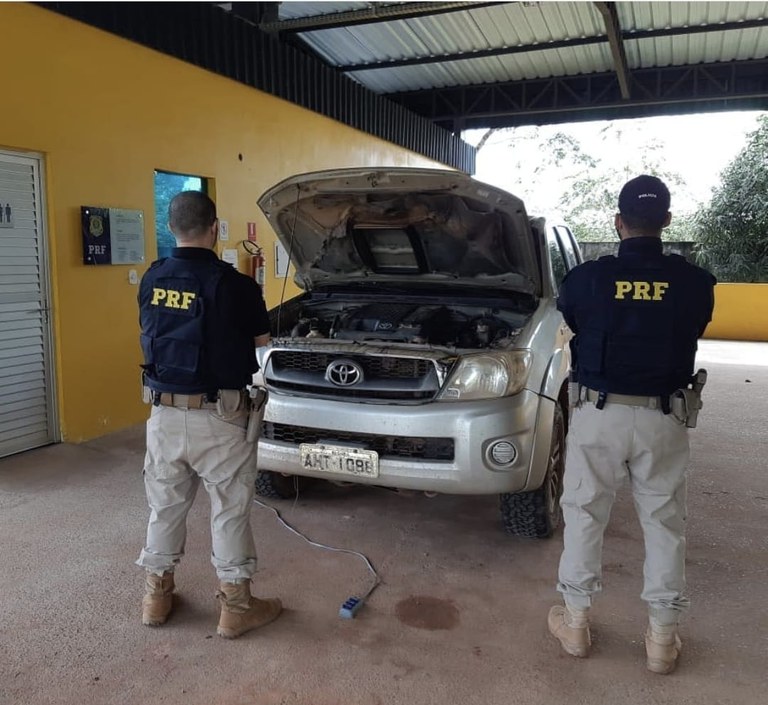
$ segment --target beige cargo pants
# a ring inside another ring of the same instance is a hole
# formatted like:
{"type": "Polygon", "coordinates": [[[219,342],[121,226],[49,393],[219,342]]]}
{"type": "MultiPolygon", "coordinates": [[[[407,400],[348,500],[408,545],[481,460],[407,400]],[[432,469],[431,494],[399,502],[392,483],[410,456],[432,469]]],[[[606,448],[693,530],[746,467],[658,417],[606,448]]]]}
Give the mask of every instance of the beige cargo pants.
{"type": "Polygon", "coordinates": [[[645,542],[644,587],[641,597],[648,604],[650,615],[661,624],[674,624],[690,602],[684,597],[685,579],[686,468],[689,456],[688,429],[671,415],[647,408],[610,404],[599,410],[589,401],[574,410],[568,435],[564,488],[561,504],[565,520],[564,547],[560,562],[558,590],[563,594],[565,602],[575,607],[590,607],[593,595],[601,591],[603,535],[617,491],[628,477],[641,526],[645,542]]]}
{"type": "Polygon", "coordinates": [[[186,519],[201,481],[210,499],[211,510],[212,562],[220,580],[230,582],[251,578],[256,569],[256,552],[250,524],[256,469],[256,443],[246,441],[248,411],[244,409],[224,415],[208,410],[190,410],[154,405],[147,426],[147,449],[144,467],[144,479],[147,498],[151,512],[147,530],[146,544],[136,564],[156,574],[172,571],[183,555],[186,541],[186,519]]]}

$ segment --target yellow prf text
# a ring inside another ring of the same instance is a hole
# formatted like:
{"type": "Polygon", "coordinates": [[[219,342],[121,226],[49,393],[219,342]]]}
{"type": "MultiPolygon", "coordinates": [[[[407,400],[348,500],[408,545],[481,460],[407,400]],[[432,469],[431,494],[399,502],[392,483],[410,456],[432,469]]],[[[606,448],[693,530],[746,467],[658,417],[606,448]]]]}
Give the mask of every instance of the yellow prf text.
{"type": "Polygon", "coordinates": [[[631,293],[631,300],[661,301],[669,286],[669,282],[621,281],[615,281],[616,288],[615,299],[624,300],[631,293]]]}
{"type": "Polygon", "coordinates": [[[191,303],[196,297],[195,292],[179,291],[169,289],[157,288],[153,288],[153,296],[151,301],[151,305],[159,306],[162,305],[168,308],[172,308],[188,310],[191,303]]]}

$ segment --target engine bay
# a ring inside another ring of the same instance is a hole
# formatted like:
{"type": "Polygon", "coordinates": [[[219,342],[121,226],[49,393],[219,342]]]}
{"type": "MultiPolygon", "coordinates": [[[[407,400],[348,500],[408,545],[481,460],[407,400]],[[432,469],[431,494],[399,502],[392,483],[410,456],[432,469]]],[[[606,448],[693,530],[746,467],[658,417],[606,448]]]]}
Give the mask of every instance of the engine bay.
{"type": "MultiPolygon", "coordinates": [[[[305,303],[291,318],[295,321],[290,329],[290,338],[315,338],[354,342],[395,343],[467,349],[503,348],[512,344],[527,320],[527,314],[492,307],[386,301],[352,303],[352,302],[305,303]]],[[[284,329],[283,336],[289,332],[284,329]]]]}

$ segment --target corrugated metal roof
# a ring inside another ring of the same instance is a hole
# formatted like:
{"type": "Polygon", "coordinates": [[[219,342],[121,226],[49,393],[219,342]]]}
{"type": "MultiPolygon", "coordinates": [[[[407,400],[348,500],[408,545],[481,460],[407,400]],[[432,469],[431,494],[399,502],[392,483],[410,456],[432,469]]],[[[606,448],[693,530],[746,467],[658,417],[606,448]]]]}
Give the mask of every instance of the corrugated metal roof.
{"type": "MultiPolygon", "coordinates": [[[[426,57],[442,57],[508,47],[537,46],[536,51],[490,57],[348,72],[351,77],[375,92],[384,93],[593,73],[614,69],[603,18],[593,2],[515,2],[438,15],[303,32],[301,38],[331,64],[339,67],[426,57]],[[601,43],[554,49],[547,48],[547,43],[578,38],[602,38],[601,43]]],[[[630,36],[624,42],[629,68],[645,68],[768,57],[768,28],[759,27],[633,40],[630,36]]],[[[616,7],[621,29],[626,33],[756,20],[768,17],[768,2],[617,2],[616,7]]],[[[372,3],[289,3],[281,3],[281,17],[307,17],[315,14],[371,8],[372,3]]]]}
{"type": "Polygon", "coordinates": [[[714,33],[635,40],[629,40],[625,42],[628,63],[631,68],[645,68],[728,61],[743,59],[760,59],[768,57],[768,27],[763,27],[714,33]]]}
{"type": "Polygon", "coordinates": [[[608,44],[585,47],[547,50],[533,53],[486,58],[432,65],[426,73],[423,66],[412,66],[350,73],[351,77],[378,93],[387,93],[452,86],[512,81],[561,75],[571,75],[612,70],[612,60],[608,44]]]}
{"type": "Polygon", "coordinates": [[[660,29],[671,27],[690,27],[765,18],[768,14],[768,2],[617,2],[618,16],[622,29],[629,31],[660,29]]]}
{"type": "MultiPolygon", "coordinates": [[[[591,3],[555,3],[528,6],[518,2],[448,14],[302,33],[302,38],[334,65],[348,65],[425,56],[440,56],[503,47],[544,44],[550,41],[577,37],[605,35],[602,19],[591,3]]],[[[428,71],[430,65],[425,65],[423,70],[428,71]]]]}
{"type": "Polygon", "coordinates": [[[367,2],[279,2],[279,19],[293,19],[309,17],[315,17],[323,15],[366,9],[370,8],[375,3],[367,2]]]}

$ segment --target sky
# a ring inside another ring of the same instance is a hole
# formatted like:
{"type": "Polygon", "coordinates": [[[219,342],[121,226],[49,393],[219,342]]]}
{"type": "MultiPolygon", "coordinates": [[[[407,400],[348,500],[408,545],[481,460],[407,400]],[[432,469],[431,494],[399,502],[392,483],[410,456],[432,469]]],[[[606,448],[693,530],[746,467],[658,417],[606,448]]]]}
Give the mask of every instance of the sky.
{"type": "MultiPolygon", "coordinates": [[[[672,193],[672,211],[692,212],[701,204],[707,203],[722,171],[745,145],[748,133],[756,129],[758,116],[765,114],[757,111],[742,111],[633,119],[613,121],[613,126],[621,128],[610,131],[611,138],[607,140],[600,134],[609,123],[605,121],[521,128],[495,133],[478,153],[475,178],[512,192],[528,203],[533,200],[540,206],[543,199],[555,204],[562,189],[562,179],[553,171],[550,176],[546,195],[529,193],[525,185],[534,182],[531,171],[540,159],[537,145],[530,140],[520,139],[538,129],[539,135],[546,137],[561,131],[577,139],[587,153],[610,165],[612,158],[619,162],[623,154],[631,155],[650,141],[659,142],[668,169],[677,172],[683,179],[686,188],[672,193]],[[520,168],[509,168],[513,163],[520,163],[520,168]]],[[[464,140],[476,145],[486,130],[472,130],[464,133],[464,140]]],[[[539,190],[541,182],[540,175],[535,181],[539,190]]],[[[628,179],[637,174],[628,174],[628,179]]]]}

